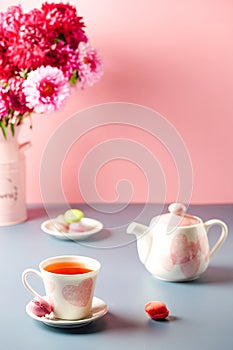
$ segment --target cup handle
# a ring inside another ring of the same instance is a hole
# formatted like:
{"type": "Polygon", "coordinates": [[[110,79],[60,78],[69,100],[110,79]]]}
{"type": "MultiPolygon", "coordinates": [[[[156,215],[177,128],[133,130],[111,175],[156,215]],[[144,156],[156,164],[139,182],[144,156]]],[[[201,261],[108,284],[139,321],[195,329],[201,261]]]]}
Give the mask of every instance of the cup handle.
{"type": "Polygon", "coordinates": [[[214,254],[221,245],[222,245],[226,238],[228,233],[228,229],[226,224],[222,221],[217,219],[213,219],[206,221],[204,224],[204,225],[206,229],[207,234],[209,230],[213,225],[219,225],[222,229],[220,236],[216,243],[210,251],[210,260],[214,254]]]}
{"type": "Polygon", "coordinates": [[[42,298],[30,285],[27,280],[27,276],[30,274],[33,274],[40,278],[42,280],[43,280],[42,276],[40,272],[34,269],[28,268],[30,269],[26,269],[22,274],[22,281],[25,288],[34,296],[38,298],[42,299],[42,298]]]}

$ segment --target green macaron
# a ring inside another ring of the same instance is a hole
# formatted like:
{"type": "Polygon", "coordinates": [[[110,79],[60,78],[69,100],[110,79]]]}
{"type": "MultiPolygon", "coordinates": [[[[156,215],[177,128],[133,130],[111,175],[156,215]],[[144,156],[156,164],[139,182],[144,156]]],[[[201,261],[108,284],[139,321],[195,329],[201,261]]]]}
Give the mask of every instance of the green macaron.
{"type": "Polygon", "coordinates": [[[71,210],[67,210],[64,215],[65,221],[70,224],[74,222],[78,222],[84,217],[84,213],[81,210],[77,209],[69,209],[71,210]]]}

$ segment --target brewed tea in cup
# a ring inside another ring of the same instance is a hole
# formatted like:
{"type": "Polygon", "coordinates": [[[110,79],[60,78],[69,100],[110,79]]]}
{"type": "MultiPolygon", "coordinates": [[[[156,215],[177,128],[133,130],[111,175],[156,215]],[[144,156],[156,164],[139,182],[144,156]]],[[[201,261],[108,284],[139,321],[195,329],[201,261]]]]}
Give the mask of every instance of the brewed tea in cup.
{"type": "Polygon", "coordinates": [[[98,261],[89,257],[79,256],[66,256],[58,256],[49,258],[42,261],[39,265],[40,271],[30,268],[25,270],[22,275],[22,281],[26,289],[34,296],[43,300],[44,297],[39,295],[30,285],[27,279],[29,274],[33,274],[42,279],[44,286],[46,295],[46,299],[52,307],[55,317],[68,320],[77,320],[82,319],[90,315],[97,276],[101,265],[98,261]]]}

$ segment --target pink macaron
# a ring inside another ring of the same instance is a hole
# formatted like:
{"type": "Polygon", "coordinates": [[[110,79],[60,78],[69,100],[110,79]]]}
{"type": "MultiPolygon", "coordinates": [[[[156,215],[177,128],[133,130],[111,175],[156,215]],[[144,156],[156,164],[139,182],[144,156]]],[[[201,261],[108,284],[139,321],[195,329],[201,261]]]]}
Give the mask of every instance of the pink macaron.
{"type": "Polygon", "coordinates": [[[161,320],[167,318],[169,314],[169,311],[164,303],[160,301],[150,301],[152,302],[148,302],[145,306],[145,310],[146,312],[152,319],[157,320],[161,320]]]}
{"type": "Polygon", "coordinates": [[[29,304],[29,308],[30,312],[31,312],[35,315],[39,317],[42,317],[46,315],[51,313],[53,310],[52,306],[45,300],[41,298],[34,298],[29,304]]]}

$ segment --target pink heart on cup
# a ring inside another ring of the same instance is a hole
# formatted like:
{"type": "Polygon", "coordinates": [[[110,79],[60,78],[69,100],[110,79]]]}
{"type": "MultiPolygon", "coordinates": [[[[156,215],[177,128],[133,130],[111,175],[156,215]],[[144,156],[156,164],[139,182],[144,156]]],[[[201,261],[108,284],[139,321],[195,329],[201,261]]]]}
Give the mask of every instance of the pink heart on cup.
{"type": "Polygon", "coordinates": [[[93,282],[92,278],[88,278],[80,283],[78,286],[71,285],[67,285],[63,288],[62,293],[65,300],[69,303],[75,306],[84,307],[87,305],[91,295],[92,290],[93,282]]]}

